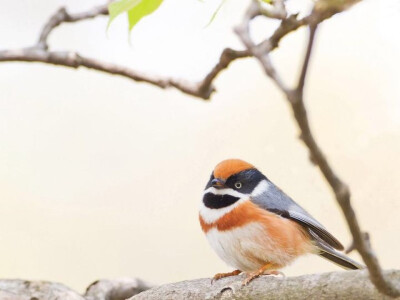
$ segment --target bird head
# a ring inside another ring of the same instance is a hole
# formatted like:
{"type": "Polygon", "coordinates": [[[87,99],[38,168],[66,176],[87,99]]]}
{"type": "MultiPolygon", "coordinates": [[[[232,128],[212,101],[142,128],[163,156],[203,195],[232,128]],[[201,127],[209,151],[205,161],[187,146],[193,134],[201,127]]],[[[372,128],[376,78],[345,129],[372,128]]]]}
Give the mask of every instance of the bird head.
{"type": "Polygon", "coordinates": [[[266,177],[252,165],[240,159],[228,159],[219,163],[214,169],[204,191],[203,202],[206,207],[216,209],[229,206],[241,199],[250,197],[255,192],[259,192],[261,183],[265,182],[266,177]]]}

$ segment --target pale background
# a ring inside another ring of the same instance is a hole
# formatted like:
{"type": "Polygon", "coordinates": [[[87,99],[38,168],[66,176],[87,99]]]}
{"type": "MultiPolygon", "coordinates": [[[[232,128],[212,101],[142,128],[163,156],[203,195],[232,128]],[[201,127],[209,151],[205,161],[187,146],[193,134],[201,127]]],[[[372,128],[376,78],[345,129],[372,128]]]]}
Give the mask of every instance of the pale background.
{"type": "MultiPolygon", "coordinates": [[[[173,90],[164,91],[154,87],[84,69],[75,70],[38,64],[0,63],[0,278],[44,279],[62,282],[81,291],[95,279],[125,276],[136,276],[158,283],[212,276],[216,272],[230,271],[211,250],[198,225],[197,210],[204,186],[215,164],[224,158],[237,157],[250,161],[308,210],[345,244],[351,241],[346,225],[327,185],[316,168],[310,165],[304,145],[297,139],[298,131],[286,101],[253,60],[242,60],[235,63],[216,80],[218,91],[208,103],[173,90]]],[[[353,9],[324,23],[319,33],[306,91],[306,101],[314,134],[337,171],[351,187],[354,206],[364,229],[370,232],[375,249],[384,268],[400,268],[400,201],[400,73],[399,50],[400,6],[397,0],[366,1],[353,9]]],[[[214,64],[225,46],[241,47],[231,28],[240,21],[245,1],[229,0],[210,28],[203,28],[219,1],[166,0],[159,11],[139,24],[132,33],[129,45],[125,17],[118,18],[106,35],[106,18],[62,26],[51,34],[50,43],[53,49],[77,49],[83,54],[126,65],[139,70],[195,80],[201,78],[214,64]]],[[[61,5],[67,5],[71,11],[80,11],[103,2],[92,0],[49,1],[2,1],[0,13],[0,49],[27,46],[35,42],[44,21],[61,5]]],[[[299,57],[303,54],[306,30],[300,30],[285,39],[274,55],[275,62],[288,82],[297,77],[299,57]]],[[[339,270],[336,266],[316,257],[304,257],[284,271],[288,275],[339,270]]],[[[259,38],[274,29],[275,23],[257,21],[254,34],[259,38]]],[[[310,3],[292,1],[291,11],[306,7],[310,3]]]]}

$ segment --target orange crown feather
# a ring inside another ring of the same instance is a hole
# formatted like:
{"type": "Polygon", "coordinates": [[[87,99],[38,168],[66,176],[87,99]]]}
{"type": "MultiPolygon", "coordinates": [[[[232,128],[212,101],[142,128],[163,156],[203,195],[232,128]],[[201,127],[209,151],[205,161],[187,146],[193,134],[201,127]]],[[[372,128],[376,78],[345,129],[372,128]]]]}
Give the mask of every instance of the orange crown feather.
{"type": "Polygon", "coordinates": [[[219,163],[215,168],[213,173],[215,178],[225,179],[225,180],[231,176],[232,175],[248,169],[252,169],[255,167],[254,166],[242,160],[238,159],[228,159],[219,163]]]}

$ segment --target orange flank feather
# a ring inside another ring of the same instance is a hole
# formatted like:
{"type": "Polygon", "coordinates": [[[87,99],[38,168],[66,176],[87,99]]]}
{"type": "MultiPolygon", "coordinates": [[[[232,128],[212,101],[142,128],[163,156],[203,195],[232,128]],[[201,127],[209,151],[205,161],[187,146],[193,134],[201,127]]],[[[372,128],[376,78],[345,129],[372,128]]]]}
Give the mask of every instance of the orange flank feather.
{"type": "Polygon", "coordinates": [[[213,173],[215,178],[226,179],[233,175],[245,170],[254,168],[254,166],[246,162],[239,159],[229,159],[221,162],[216,166],[213,173]]]}
{"type": "Polygon", "coordinates": [[[313,247],[310,238],[302,226],[291,220],[282,217],[259,207],[250,201],[246,201],[235,208],[214,222],[212,223],[206,223],[200,215],[199,219],[203,232],[207,234],[208,231],[215,228],[219,231],[228,231],[248,224],[253,222],[258,223],[263,226],[266,235],[283,250],[293,255],[300,255],[311,251],[313,247]]]}

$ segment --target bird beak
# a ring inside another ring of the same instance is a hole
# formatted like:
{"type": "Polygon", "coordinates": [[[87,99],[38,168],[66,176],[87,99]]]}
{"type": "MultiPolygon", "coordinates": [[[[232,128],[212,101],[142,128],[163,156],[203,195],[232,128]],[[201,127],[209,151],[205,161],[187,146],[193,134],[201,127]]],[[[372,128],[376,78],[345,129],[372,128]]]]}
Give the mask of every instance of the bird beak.
{"type": "Polygon", "coordinates": [[[225,181],[219,178],[216,178],[211,181],[212,186],[218,189],[219,188],[224,188],[225,186],[225,181]]]}

